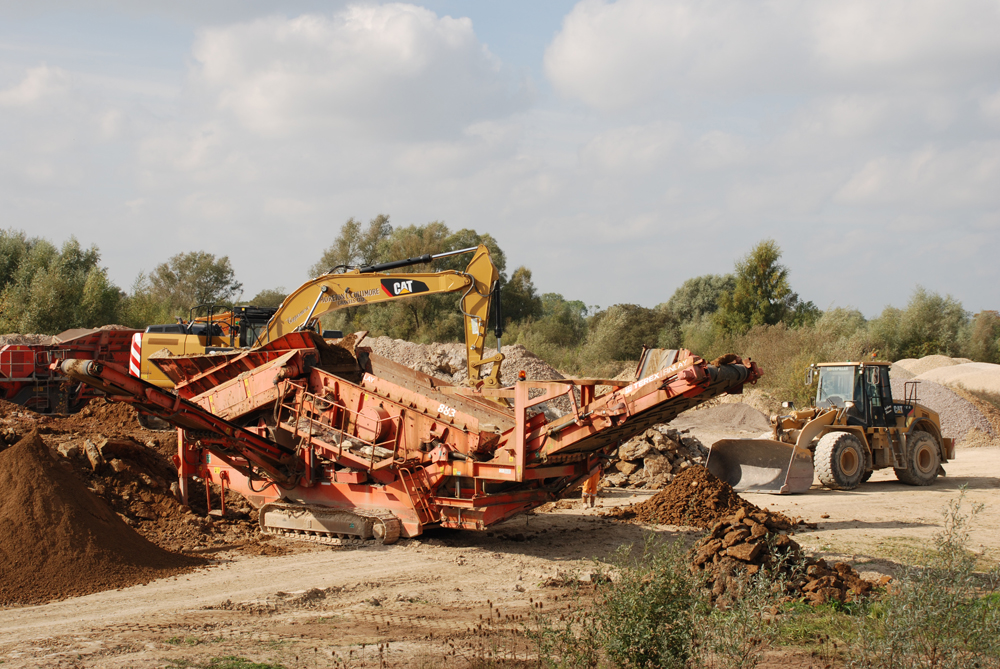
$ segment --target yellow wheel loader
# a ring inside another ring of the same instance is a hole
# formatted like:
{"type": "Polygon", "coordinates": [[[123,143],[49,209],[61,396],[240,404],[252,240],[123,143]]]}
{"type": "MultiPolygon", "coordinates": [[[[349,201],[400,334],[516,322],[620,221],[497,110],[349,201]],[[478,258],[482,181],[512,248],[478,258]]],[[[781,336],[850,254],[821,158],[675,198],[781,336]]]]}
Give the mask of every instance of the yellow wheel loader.
{"type": "Polygon", "coordinates": [[[904,383],[904,399],[893,399],[890,381],[890,362],[841,362],[810,365],[806,381],[809,386],[818,378],[814,408],[796,410],[790,401],[782,404],[785,413],[771,417],[772,432],[758,439],[738,439],[722,440],[712,445],[706,465],[711,472],[740,491],[766,492],[783,494],[805,492],[811,487],[815,475],[824,487],[849,491],[869,479],[874,470],[892,467],[898,480],[908,485],[929,485],[943,472],[942,463],[954,457],[954,441],[942,436],[938,414],[917,402],[918,381],[904,383]]]}

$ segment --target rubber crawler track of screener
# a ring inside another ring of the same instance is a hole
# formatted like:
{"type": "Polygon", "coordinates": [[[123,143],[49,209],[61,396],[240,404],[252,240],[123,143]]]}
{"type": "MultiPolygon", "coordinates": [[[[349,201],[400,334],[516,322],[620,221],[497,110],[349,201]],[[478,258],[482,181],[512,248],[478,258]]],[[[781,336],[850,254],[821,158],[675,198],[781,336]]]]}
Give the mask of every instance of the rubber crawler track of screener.
{"type": "Polygon", "coordinates": [[[393,544],[400,538],[401,522],[391,513],[379,511],[365,511],[353,512],[320,506],[276,502],[266,504],[259,510],[259,523],[261,531],[265,534],[333,546],[360,546],[372,544],[393,544]]]}

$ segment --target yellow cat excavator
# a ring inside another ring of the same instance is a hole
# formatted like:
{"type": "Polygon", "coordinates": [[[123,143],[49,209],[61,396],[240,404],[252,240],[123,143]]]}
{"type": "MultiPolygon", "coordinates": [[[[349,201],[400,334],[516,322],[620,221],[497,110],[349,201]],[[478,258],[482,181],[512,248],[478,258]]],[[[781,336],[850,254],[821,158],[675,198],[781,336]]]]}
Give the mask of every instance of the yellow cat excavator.
{"type": "MultiPolygon", "coordinates": [[[[463,314],[468,358],[468,378],[472,385],[488,388],[499,388],[501,354],[502,316],[500,312],[498,273],[486,246],[475,247],[355,268],[338,274],[333,270],[304,284],[287,296],[264,326],[252,332],[259,332],[255,341],[241,332],[240,341],[252,348],[259,348],[291,332],[318,329],[320,315],[344,308],[441,293],[462,292],[460,307],[463,314]],[[430,273],[390,273],[394,269],[431,262],[443,258],[472,252],[473,257],[464,271],[448,270],[430,273]],[[494,330],[497,340],[497,355],[483,357],[491,305],[494,301],[494,330]],[[481,371],[491,364],[489,373],[481,371]]],[[[131,374],[162,387],[172,387],[172,381],[150,361],[150,356],[167,349],[171,354],[190,355],[233,350],[233,344],[226,348],[221,329],[215,338],[204,333],[164,332],[165,327],[178,328],[182,326],[150,326],[133,344],[131,374]]],[[[212,323],[201,327],[213,328],[212,323]]]]}

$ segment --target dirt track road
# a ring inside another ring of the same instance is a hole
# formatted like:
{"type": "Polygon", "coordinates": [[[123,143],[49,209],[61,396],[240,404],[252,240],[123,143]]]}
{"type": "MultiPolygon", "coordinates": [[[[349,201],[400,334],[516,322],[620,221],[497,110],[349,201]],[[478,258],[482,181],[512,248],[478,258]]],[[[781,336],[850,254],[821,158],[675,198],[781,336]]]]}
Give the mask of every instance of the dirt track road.
{"type": "MultiPolygon", "coordinates": [[[[384,658],[393,666],[463,666],[481,640],[467,630],[494,606],[506,614],[527,614],[533,599],[551,609],[567,591],[551,584],[570,572],[588,575],[592,557],[605,558],[620,544],[641,541],[644,528],[607,521],[591,511],[571,508],[515,519],[487,534],[438,530],[394,546],[343,550],[310,547],[281,557],[256,557],[219,553],[217,564],[188,575],[45,605],[0,610],[0,662],[6,667],[161,667],[233,654],[292,667],[334,666],[334,656],[350,657],[352,666],[380,666],[374,643],[391,641],[384,658]],[[462,648],[457,660],[446,658],[448,637],[462,648]]],[[[941,526],[941,511],[965,484],[969,501],[986,504],[972,531],[972,544],[1000,555],[1000,537],[994,532],[1000,518],[1000,449],[960,449],[956,460],[946,466],[949,476],[930,488],[912,488],[896,484],[891,474],[876,473],[872,481],[853,493],[817,489],[800,496],[746,495],[751,502],[819,523],[818,530],[798,533],[797,540],[815,552],[847,556],[862,571],[891,572],[910,549],[926,546],[941,526]]],[[[606,505],[628,502],[628,494],[616,493],[601,500],[606,505]]],[[[656,532],[688,537],[679,528],[657,527],[656,532]]]]}

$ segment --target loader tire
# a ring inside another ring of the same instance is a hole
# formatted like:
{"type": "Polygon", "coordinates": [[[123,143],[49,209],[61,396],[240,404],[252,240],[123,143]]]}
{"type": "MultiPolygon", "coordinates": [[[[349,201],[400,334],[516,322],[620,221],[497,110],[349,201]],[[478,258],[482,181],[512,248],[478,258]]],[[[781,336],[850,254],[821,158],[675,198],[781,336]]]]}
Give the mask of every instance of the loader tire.
{"type": "Polygon", "coordinates": [[[872,453],[867,449],[863,449],[865,456],[865,471],[861,478],[860,483],[865,483],[870,480],[874,472],[872,453]]]}
{"type": "Polygon", "coordinates": [[[922,431],[915,431],[906,441],[907,450],[906,457],[907,467],[894,470],[898,480],[906,485],[924,486],[931,485],[937,477],[941,468],[940,448],[936,439],[929,433],[922,431]]]}
{"type": "Polygon", "coordinates": [[[847,432],[830,432],[820,438],[814,453],[814,466],[820,482],[827,488],[839,490],[852,490],[860,484],[866,468],[865,446],[858,438],[847,432]]]}

